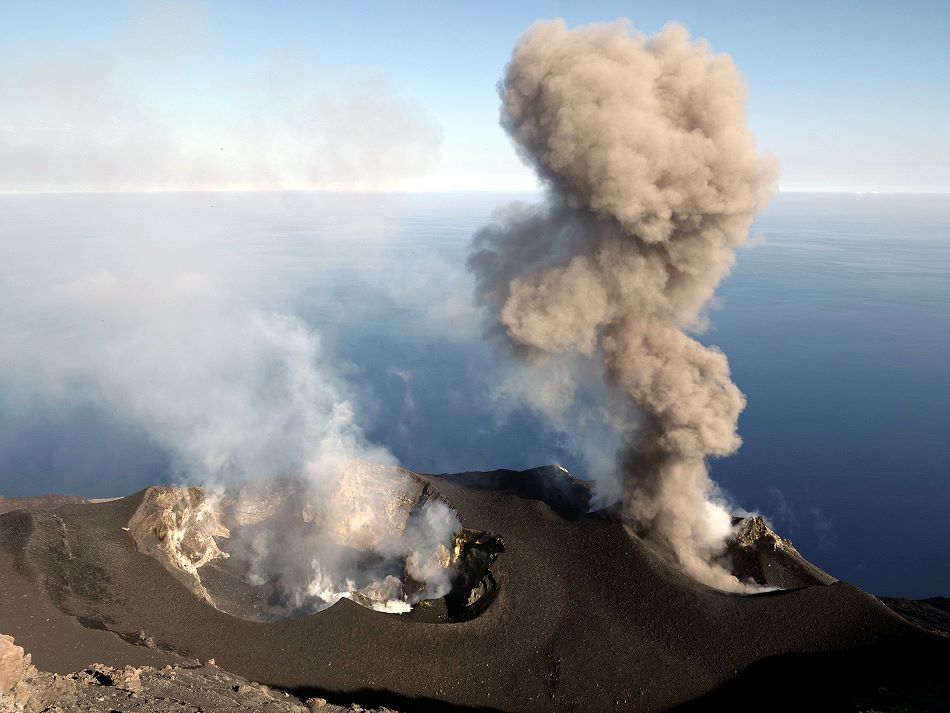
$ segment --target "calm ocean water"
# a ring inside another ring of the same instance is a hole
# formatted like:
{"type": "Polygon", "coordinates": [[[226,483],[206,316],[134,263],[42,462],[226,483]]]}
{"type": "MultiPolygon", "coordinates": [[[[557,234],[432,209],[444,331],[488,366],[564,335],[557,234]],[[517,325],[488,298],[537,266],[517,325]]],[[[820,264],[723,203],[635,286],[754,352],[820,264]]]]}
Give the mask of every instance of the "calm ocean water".
{"type": "MultiPolygon", "coordinates": [[[[950,593],[950,368],[950,197],[784,194],[756,222],[753,242],[739,253],[736,269],[721,289],[704,342],[719,345],[729,356],[735,380],[750,402],[739,424],[744,443],[739,455],[713,463],[714,478],[745,508],[762,510],[814,563],[877,594],[924,596],[950,593]]],[[[70,334],[81,326],[49,317],[46,300],[68,282],[105,273],[212,275],[239,304],[298,316],[319,332],[328,359],[350,385],[361,423],[370,439],[389,448],[407,467],[426,472],[527,467],[557,461],[582,475],[578,460],[559,436],[525,408],[500,408],[496,392],[508,368],[481,338],[478,317],[470,305],[471,282],[463,267],[471,235],[499,207],[522,196],[482,194],[383,196],[302,194],[0,196],[0,354],[15,354],[21,343],[44,343],[50,360],[69,359],[70,334]]],[[[168,458],[143,429],[87,398],[30,395],[13,362],[0,367],[0,493],[14,496],[52,490],[97,496],[120,495],[168,477],[168,458]]]]}

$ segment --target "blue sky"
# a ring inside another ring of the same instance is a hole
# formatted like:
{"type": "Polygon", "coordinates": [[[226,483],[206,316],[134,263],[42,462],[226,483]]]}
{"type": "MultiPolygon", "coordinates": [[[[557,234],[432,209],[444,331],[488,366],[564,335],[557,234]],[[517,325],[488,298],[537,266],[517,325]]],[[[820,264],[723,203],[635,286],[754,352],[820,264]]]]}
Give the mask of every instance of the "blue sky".
{"type": "Polygon", "coordinates": [[[513,189],[533,186],[533,174],[520,163],[497,122],[498,102],[495,87],[517,36],[536,19],[562,17],[571,25],[628,16],[638,29],[651,34],[673,19],[734,58],[749,84],[749,120],[762,148],[777,156],[782,166],[782,190],[901,191],[950,191],[950,53],[946,40],[950,3],[604,2],[441,3],[177,2],[2,2],[0,92],[0,191],[201,188],[292,188],[513,189]],[[382,156],[376,169],[360,167],[382,156]]]}

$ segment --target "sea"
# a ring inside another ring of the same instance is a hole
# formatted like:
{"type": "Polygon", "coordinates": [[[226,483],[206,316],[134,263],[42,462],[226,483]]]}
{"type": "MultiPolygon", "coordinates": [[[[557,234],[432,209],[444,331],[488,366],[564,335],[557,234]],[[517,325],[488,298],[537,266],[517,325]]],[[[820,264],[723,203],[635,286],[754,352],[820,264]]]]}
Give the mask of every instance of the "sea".
{"type": "MultiPolygon", "coordinates": [[[[537,202],[537,194],[483,193],[381,194],[273,192],[28,195],[0,195],[0,358],[0,462],[0,495],[17,496],[54,492],[100,497],[123,495],[171,477],[167,450],[131,415],[97,399],[95,384],[43,386],[43,374],[73,359],[94,359],[87,346],[78,352],[75,331],[121,329],[135,319],[146,334],[155,310],[137,314],[134,299],[117,324],[71,323],[69,316],[66,286],[117,274],[147,275],[173,292],[182,282],[209,279],[239,308],[292,316],[318,336],[321,357],[345,387],[364,435],[414,471],[434,473],[561,464],[580,477],[587,475],[575,445],[534,410],[498,396],[513,370],[510,361],[485,339],[465,262],[473,234],[510,202],[537,202]]],[[[882,596],[926,597],[950,593],[950,195],[781,193],[760,216],[709,312],[709,328],[697,337],[724,350],[748,403],[738,426],[744,443],[736,455],[711,462],[712,476],[739,507],[761,513],[809,559],[835,576],[882,596]]],[[[166,359],[181,358],[168,343],[166,359]]],[[[230,310],[217,310],[215,319],[226,320],[230,310]]],[[[140,390],[154,388],[145,377],[140,390]]]]}

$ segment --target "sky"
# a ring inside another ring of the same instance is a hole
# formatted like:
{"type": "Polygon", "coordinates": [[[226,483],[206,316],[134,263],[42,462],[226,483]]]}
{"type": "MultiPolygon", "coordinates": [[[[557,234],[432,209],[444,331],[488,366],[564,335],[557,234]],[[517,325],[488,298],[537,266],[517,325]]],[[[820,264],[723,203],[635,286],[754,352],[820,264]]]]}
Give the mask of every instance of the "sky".
{"type": "Polygon", "coordinates": [[[627,17],[637,30],[650,34],[675,20],[733,58],[747,79],[749,120],[761,148],[777,156],[782,168],[780,187],[784,191],[950,192],[950,46],[946,41],[950,2],[561,2],[397,3],[130,1],[0,2],[0,192],[307,189],[400,190],[521,190],[535,187],[534,173],[522,164],[498,123],[497,83],[519,35],[536,19],[563,17],[570,26],[627,17]]]}

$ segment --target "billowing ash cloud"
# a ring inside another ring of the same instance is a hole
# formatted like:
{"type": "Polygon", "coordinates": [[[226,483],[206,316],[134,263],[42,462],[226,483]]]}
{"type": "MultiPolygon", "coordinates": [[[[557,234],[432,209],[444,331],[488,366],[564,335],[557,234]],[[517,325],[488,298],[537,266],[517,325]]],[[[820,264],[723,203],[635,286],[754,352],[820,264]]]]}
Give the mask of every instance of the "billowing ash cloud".
{"type": "MultiPolygon", "coordinates": [[[[538,22],[519,40],[501,86],[502,124],[547,185],[546,205],[509,211],[476,235],[469,265],[476,278],[478,299],[490,309],[494,332],[530,362],[575,361],[580,357],[602,363],[603,378],[611,393],[623,392],[642,414],[633,427],[620,426],[625,444],[617,460],[624,481],[625,509],[639,530],[672,547],[685,569],[702,582],[728,590],[743,587],[717,560],[731,526],[728,512],[715,502],[705,460],[733,453],[741,443],[735,428],[745,398],[732,382],[726,357],[717,349],[705,346],[687,334],[703,326],[705,307],[734,262],[734,249],[746,239],[755,212],[769,200],[776,173],[772,162],[758,155],[745,121],[743,81],[728,55],[713,55],[706,43],[692,40],[683,28],[672,24],[652,38],[635,33],[624,21],[569,30],[562,21],[538,22]]],[[[630,422],[612,395],[603,410],[620,424],[630,422]]]]}

